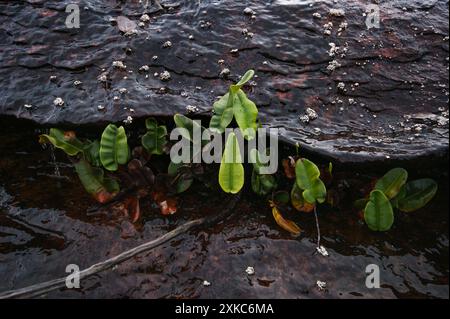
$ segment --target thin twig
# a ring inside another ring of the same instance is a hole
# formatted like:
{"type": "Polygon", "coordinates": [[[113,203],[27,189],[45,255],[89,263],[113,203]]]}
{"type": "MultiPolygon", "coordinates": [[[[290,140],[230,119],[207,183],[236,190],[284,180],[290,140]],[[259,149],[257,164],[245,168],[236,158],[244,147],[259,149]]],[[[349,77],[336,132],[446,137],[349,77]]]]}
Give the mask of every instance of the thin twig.
{"type": "MultiPolygon", "coordinates": [[[[79,272],[79,280],[84,279],[93,275],[111,268],[143,252],[148,251],[167,242],[185,232],[201,225],[209,225],[216,222],[220,219],[222,219],[233,210],[240,198],[240,194],[236,194],[230,201],[226,208],[221,213],[206,218],[202,218],[191,221],[184,224],[156,239],[126,251],[116,256],[93,265],[79,272]]],[[[58,289],[66,287],[66,277],[56,279],[16,290],[7,291],[0,294],[0,299],[16,298],[23,297],[32,297],[39,296],[58,289]]]]}
{"type": "MultiPolygon", "coordinates": [[[[148,242],[124,252],[116,256],[99,263],[93,265],[79,272],[79,276],[80,280],[88,277],[108,269],[141,253],[154,248],[172,239],[194,227],[202,224],[205,220],[205,218],[201,218],[186,223],[160,237],[155,240],[148,242]]],[[[0,294],[0,299],[15,298],[21,297],[26,295],[31,296],[37,296],[57,289],[66,287],[66,277],[62,277],[57,279],[16,290],[8,291],[0,294]]]]}

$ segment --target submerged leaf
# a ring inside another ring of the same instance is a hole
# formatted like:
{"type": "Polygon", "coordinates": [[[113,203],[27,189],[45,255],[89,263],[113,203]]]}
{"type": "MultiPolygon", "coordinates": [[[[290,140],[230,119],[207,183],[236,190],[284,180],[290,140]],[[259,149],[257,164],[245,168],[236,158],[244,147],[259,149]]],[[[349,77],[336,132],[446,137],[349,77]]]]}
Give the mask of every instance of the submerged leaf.
{"type": "Polygon", "coordinates": [[[371,192],[369,201],[366,206],[364,213],[364,218],[368,226],[371,230],[378,231],[385,231],[389,230],[393,226],[394,218],[392,206],[389,200],[383,192],[379,190],[375,190],[371,192]]]}
{"type": "Polygon", "coordinates": [[[401,168],[394,168],[387,173],[380,179],[376,182],[375,189],[381,191],[390,199],[394,198],[400,191],[403,186],[406,182],[408,178],[408,173],[405,169],[401,168]]]}
{"type": "Polygon", "coordinates": [[[111,171],[115,171],[118,169],[118,165],[123,165],[127,163],[129,156],[129,150],[125,130],[122,126],[118,128],[113,124],[109,124],[105,129],[102,135],[100,145],[100,159],[103,165],[107,170],[111,171]]]}
{"type": "Polygon", "coordinates": [[[165,194],[161,192],[153,192],[152,194],[153,200],[157,203],[160,208],[161,214],[166,215],[172,215],[176,213],[177,211],[177,203],[176,199],[169,197],[165,194]]]}
{"type": "Polygon", "coordinates": [[[237,139],[234,133],[230,133],[227,139],[226,145],[224,150],[222,159],[219,171],[219,183],[224,192],[229,193],[238,193],[242,188],[244,184],[244,168],[242,162],[241,155],[237,139]]]}
{"type": "Polygon", "coordinates": [[[94,167],[91,166],[86,160],[82,159],[74,165],[77,173],[79,177],[82,184],[88,193],[92,195],[95,199],[101,203],[104,203],[109,201],[118,193],[120,189],[118,184],[116,180],[105,178],[103,169],[94,167]]]}
{"type": "Polygon", "coordinates": [[[66,154],[70,156],[74,156],[78,154],[83,152],[84,146],[82,142],[76,138],[75,133],[71,131],[65,132],[55,128],[51,128],[49,134],[44,134],[40,135],[39,139],[39,143],[43,144],[46,143],[51,143],[55,147],[63,150],[66,154]]]}
{"type": "Polygon", "coordinates": [[[411,212],[422,208],[430,202],[433,198],[437,192],[438,188],[437,184],[434,180],[430,179],[420,179],[408,183],[403,187],[401,191],[396,200],[398,209],[404,212],[411,212]]]}
{"type": "Polygon", "coordinates": [[[254,169],[252,173],[252,177],[251,181],[252,189],[257,195],[263,196],[268,194],[277,187],[277,184],[274,176],[270,175],[262,175],[258,174],[256,170],[254,169]]]}
{"type": "Polygon", "coordinates": [[[100,154],[100,141],[96,140],[85,146],[84,151],[85,157],[88,162],[97,167],[101,167],[100,154]]]}
{"type": "Polygon", "coordinates": [[[275,193],[273,197],[275,203],[282,204],[288,204],[290,200],[290,197],[289,192],[285,191],[279,191],[275,193]]]}

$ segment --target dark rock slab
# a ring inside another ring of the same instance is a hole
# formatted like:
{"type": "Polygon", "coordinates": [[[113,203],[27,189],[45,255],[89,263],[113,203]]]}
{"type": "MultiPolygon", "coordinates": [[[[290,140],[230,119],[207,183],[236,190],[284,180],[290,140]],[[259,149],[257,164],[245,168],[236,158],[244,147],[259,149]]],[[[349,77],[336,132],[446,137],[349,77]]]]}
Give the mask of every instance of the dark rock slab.
{"type": "Polygon", "coordinates": [[[299,143],[305,148],[345,162],[391,159],[407,159],[446,153],[448,149],[448,16],[448,1],[379,1],[381,19],[379,28],[367,29],[365,22],[366,1],[354,1],[344,4],[287,0],[267,1],[178,1],[161,1],[162,9],[150,1],[108,1],[89,0],[85,1],[0,1],[0,113],[51,125],[101,123],[150,116],[170,116],[178,112],[186,113],[186,105],[198,106],[201,115],[209,115],[215,98],[226,92],[227,86],[250,68],[255,69],[257,76],[247,90],[259,107],[265,126],[282,128],[281,137],[291,143],[299,143]],[[151,19],[132,36],[121,33],[115,21],[121,15],[137,23],[145,12],[151,19]],[[79,3],[81,11],[81,29],[69,29],[65,27],[66,4],[79,3]],[[306,124],[299,119],[309,108],[315,110],[319,118],[306,124]],[[168,71],[172,78],[165,83],[154,74],[168,71]],[[345,9],[345,16],[330,15],[330,9],[345,9]],[[330,42],[340,48],[334,56],[330,55],[330,42]],[[122,61],[127,69],[114,68],[113,61],[122,61]],[[58,96],[64,100],[64,106],[55,106],[53,102],[58,96]],[[255,11],[254,17],[244,14],[246,6],[255,11]],[[331,35],[324,34],[324,25],[330,22],[331,35]],[[231,70],[227,79],[220,74],[225,67],[231,70]],[[334,59],[339,67],[332,71],[329,66],[334,59]],[[138,71],[144,65],[148,65],[148,71],[138,71]],[[98,80],[102,75],[106,75],[106,83],[98,80]],[[163,48],[168,40],[173,46],[163,48]],[[83,83],[75,87],[76,80],[83,83]],[[99,112],[98,105],[105,109],[99,112]],[[122,88],[128,91],[120,94],[122,88]]]}

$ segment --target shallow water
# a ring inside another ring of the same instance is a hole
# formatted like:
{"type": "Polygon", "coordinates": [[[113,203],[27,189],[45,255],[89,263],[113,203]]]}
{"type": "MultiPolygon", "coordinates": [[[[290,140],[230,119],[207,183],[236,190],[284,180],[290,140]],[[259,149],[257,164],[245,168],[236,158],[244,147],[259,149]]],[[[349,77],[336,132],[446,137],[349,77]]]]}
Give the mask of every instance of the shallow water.
{"type": "Polygon", "coordinates": [[[448,149],[448,17],[448,1],[380,1],[380,28],[367,30],[363,14],[367,8],[367,1],[233,1],[204,0],[198,1],[162,1],[163,11],[152,5],[144,7],[145,1],[82,0],[52,1],[30,0],[26,1],[0,1],[0,113],[44,123],[58,124],[103,123],[107,121],[123,121],[127,116],[172,115],[177,112],[185,113],[187,104],[197,106],[203,115],[209,115],[215,99],[226,92],[226,88],[248,69],[253,68],[257,74],[249,94],[259,107],[263,125],[282,129],[281,136],[290,143],[301,143],[304,148],[330,157],[339,162],[360,162],[384,160],[388,156],[392,159],[408,159],[446,153],[448,149]],[[133,36],[124,36],[112,19],[123,15],[137,23],[142,13],[148,13],[152,19],[133,36]],[[68,3],[80,3],[81,29],[67,29],[64,23],[67,16],[64,9],[68,3]],[[317,120],[304,124],[299,119],[308,106],[320,115],[317,120]],[[153,74],[168,70],[173,78],[168,82],[163,82],[153,74]],[[345,8],[345,17],[335,17],[328,14],[331,8],[345,8]],[[331,72],[326,68],[334,58],[342,66],[331,72]],[[115,60],[124,61],[127,70],[116,69],[112,65],[115,60]],[[329,53],[331,42],[341,49],[333,58],[329,53]],[[255,10],[255,19],[242,13],[247,6],[255,10]],[[324,35],[324,23],[333,23],[331,35],[324,35]],[[60,96],[65,102],[64,107],[53,106],[53,100],[60,96]],[[226,67],[231,71],[228,79],[221,78],[220,73],[226,67]],[[149,72],[138,72],[141,65],[149,65],[149,72]],[[98,76],[107,75],[107,83],[99,82],[98,76]],[[172,48],[163,48],[163,43],[170,40],[172,48]],[[345,91],[337,88],[339,82],[345,83],[345,91]],[[118,92],[122,87],[129,91],[124,96],[118,92]],[[75,79],[83,82],[82,86],[74,87],[75,79]],[[347,24],[345,30],[338,31],[342,22],[347,24]],[[244,28],[255,36],[243,35],[244,28]],[[97,105],[105,106],[105,110],[98,112],[97,105]],[[314,18],[313,13],[320,13],[322,18],[314,18]],[[24,104],[32,104],[32,109],[25,109],[24,104]],[[232,54],[231,49],[238,49],[238,54],[232,54]]]}
{"type": "MultiPolygon", "coordinates": [[[[437,198],[426,208],[410,214],[397,213],[394,227],[388,233],[376,233],[369,230],[354,211],[320,208],[321,241],[331,256],[325,257],[314,253],[316,245],[316,233],[313,215],[285,212],[287,216],[297,222],[304,231],[300,237],[294,238],[279,228],[273,220],[269,206],[262,200],[256,200],[252,192],[246,192],[236,206],[230,218],[214,226],[191,231],[147,253],[142,254],[114,268],[82,281],[82,289],[78,291],[62,290],[51,293],[43,297],[82,298],[368,298],[374,297],[393,298],[449,298],[449,235],[448,172],[436,167],[425,171],[410,170],[412,178],[434,176],[439,179],[440,188],[437,198]],[[367,289],[365,285],[365,269],[368,264],[378,264],[381,271],[381,289],[367,289]],[[321,292],[315,284],[319,280],[327,282],[327,289],[321,292]],[[255,276],[249,276],[244,272],[249,265],[255,268],[255,276]],[[203,286],[203,280],[211,281],[211,287],[203,286]]],[[[188,220],[220,212],[229,200],[219,193],[211,193],[199,185],[179,199],[179,212],[169,218],[163,217],[154,205],[147,203],[143,206],[143,215],[139,223],[133,224],[123,216],[111,214],[103,215],[87,215],[86,210],[95,204],[83,190],[66,158],[59,151],[55,153],[60,176],[55,175],[55,167],[50,149],[43,150],[36,140],[41,128],[3,120],[0,124],[0,242],[0,292],[18,288],[64,276],[67,264],[75,264],[85,268],[159,236],[188,220]]],[[[370,176],[362,170],[338,170],[335,174],[349,183],[345,198],[355,195],[355,180],[370,181],[370,176]]]]}

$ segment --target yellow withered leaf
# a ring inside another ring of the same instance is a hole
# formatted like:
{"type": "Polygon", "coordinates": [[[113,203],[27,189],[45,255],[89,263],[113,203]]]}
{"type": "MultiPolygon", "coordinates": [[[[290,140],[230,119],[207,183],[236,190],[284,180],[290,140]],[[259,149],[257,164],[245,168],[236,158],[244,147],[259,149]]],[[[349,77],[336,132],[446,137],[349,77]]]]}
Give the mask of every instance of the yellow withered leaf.
{"type": "Polygon", "coordinates": [[[296,236],[300,235],[301,231],[301,230],[298,225],[293,222],[293,221],[285,219],[281,214],[278,208],[274,206],[272,208],[272,212],[275,220],[277,224],[285,230],[289,232],[293,235],[296,236]]]}

